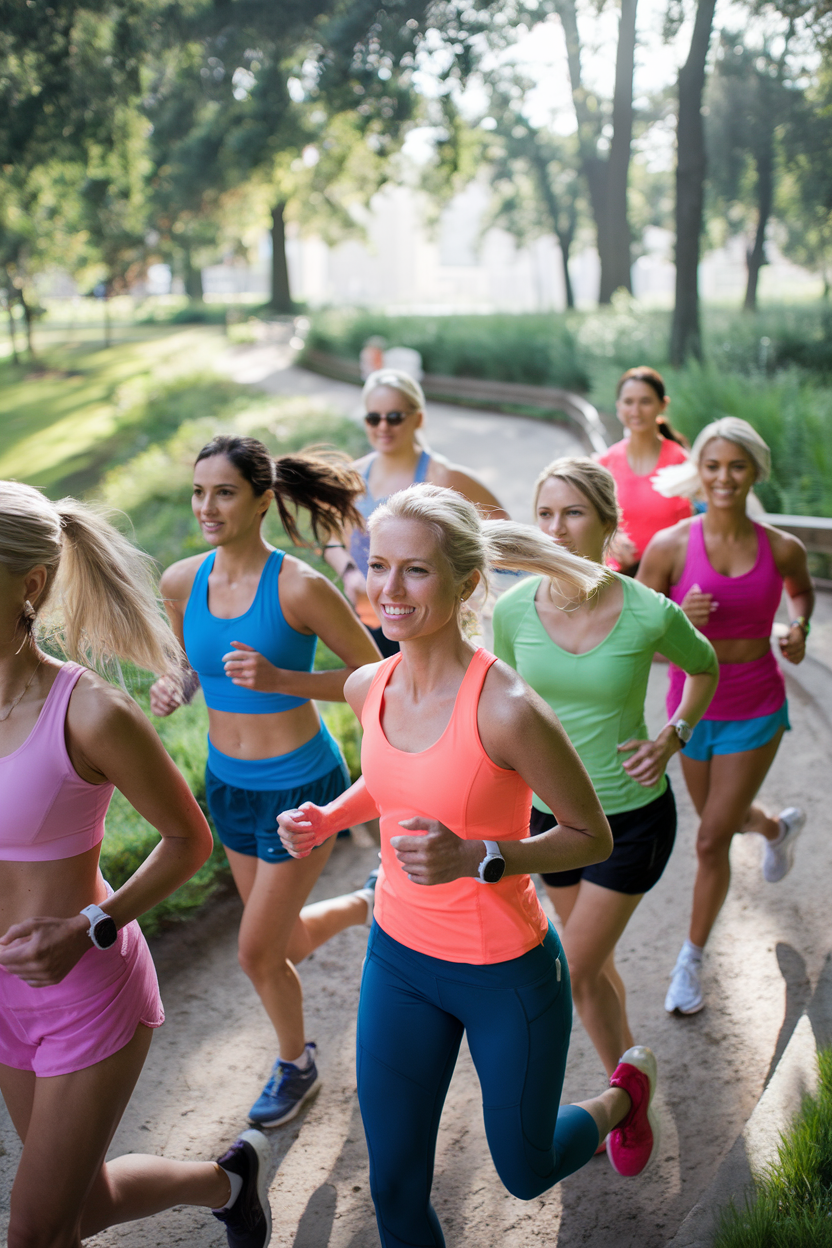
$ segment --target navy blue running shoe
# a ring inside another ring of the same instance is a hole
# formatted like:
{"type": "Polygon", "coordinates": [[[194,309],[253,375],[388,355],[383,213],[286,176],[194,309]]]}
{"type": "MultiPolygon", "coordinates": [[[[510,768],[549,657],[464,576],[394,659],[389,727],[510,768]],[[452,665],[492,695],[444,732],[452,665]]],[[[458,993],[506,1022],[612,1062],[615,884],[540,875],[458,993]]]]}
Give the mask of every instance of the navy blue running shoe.
{"type": "Polygon", "coordinates": [[[281,1125],[295,1117],[306,1100],[316,1091],[320,1084],[315,1059],[316,1044],[308,1042],[305,1047],[310,1057],[310,1065],[303,1071],[292,1063],[276,1060],[271,1076],[260,1096],[249,1112],[249,1120],[259,1126],[271,1127],[281,1125]]]}
{"type": "Polygon", "coordinates": [[[259,1130],[246,1130],[216,1163],[226,1170],[242,1178],[242,1187],[237,1198],[229,1208],[213,1212],[215,1217],[225,1225],[229,1248],[266,1248],[271,1238],[271,1212],[268,1197],[268,1170],[271,1154],[268,1140],[259,1130]]]}

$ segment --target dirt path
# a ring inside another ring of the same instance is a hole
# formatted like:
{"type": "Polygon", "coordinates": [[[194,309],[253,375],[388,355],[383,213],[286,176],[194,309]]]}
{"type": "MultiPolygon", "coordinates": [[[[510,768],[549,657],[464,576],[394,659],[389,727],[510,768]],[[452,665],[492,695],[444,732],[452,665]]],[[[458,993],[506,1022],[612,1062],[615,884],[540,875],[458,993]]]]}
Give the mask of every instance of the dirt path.
{"type": "MultiPolygon", "coordinates": [[[[667,977],[685,932],[693,878],[695,821],[675,760],[670,769],[681,813],[678,843],[664,877],[638,910],[620,946],[620,966],[627,985],[631,1020],[636,1038],[653,1046],[659,1059],[666,1134],[660,1163],[639,1180],[624,1181],[600,1157],[542,1199],[525,1204],[504,1192],[491,1165],[483,1132],[477,1083],[466,1049],[460,1057],[440,1131],[434,1198],[450,1248],[578,1248],[657,1248],[668,1243],[698,1196],[704,1191],[747,1118],[816,981],[829,948],[826,795],[830,739],[828,727],[804,692],[790,686],[793,727],[762,793],[773,809],[798,799],[808,807],[809,819],[793,873],[778,887],[761,882],[758,838],[735,842],[733,888],[709,949],[706,978],[709,1008],[689,1020],[668,1018],[662,1007],[667,977]]],[[[215,1157],[236,1134],[274,1059],[274,1039],[252,989],[235,962],[235,932],[241,908],[228,896],[192,925],[153,942],[167,1014],[111,1152],[147,1151],[182,1158],[215,1157]]],[[[366,930],[349,929],[311,957],[302,969],[310,1036],[318,1042],[324,1087],[298,1120],[271,1133],[275,1172],[271,1187],[275,1245],[287,1248],[376,1248],[379,1244],[368,1190],[366,1153],[354,1092],[355,1014],[366,930]]],[[[180,1209],[97,1236],[90,1244],[123,1248],[220,1248],[226,1241],[221,1227],[204,1210],[180,1209]]],[[[324,897],[359,886],[375,860],[375,846],[362,828],[349,842],[339,842],[313,896],[324,897]]],[[[580,1099],[600,1089],[604,1079],[599,1061],[576,1021],[563,1099],[580,1099]]],[[[8,1196],[20,1149],[4,1111],[0,1111],[0,1229],[6,1229],[8,1196]]],[[[666,668],[655,666],[651,683],[649,723],[660,727],[666,668]]],[[[485,453],[502,456],[509,432],[523,422],[505,419],[485,453]]],[[[553,454],[547,444],[527,463],[526,480],[553,454]]],[[[441,450],[437,413],[432,409],[431,439],[441,450]]],[[[462,426],[469,417],[453,409],[462,426]]]]}

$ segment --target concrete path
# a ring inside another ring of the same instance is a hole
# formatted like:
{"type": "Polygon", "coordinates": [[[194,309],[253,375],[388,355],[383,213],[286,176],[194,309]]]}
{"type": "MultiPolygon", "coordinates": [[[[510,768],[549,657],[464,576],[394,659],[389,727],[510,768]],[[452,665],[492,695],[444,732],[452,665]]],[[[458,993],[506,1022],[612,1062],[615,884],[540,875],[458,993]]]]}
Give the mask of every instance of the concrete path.
{"type": "MultiPolygon", "coordinates": [[[[789,682],[793,726],[764,786],[763,799],[773,811],[797,800],[810,814],[793,873],[777,887],[761,881],[758,837],[737,838],[732,851],[734,883],[708,952],[706,967],[707,1009],[690,1019],[670,1018],[662,1008],[667,979],[687,925],[694,869],[695,818],[675,759],[669,768],[681,814],[676,848],[662,881],[641,903],[619,947],[619,964],[629,992],[630,1017],[637,1040],[652,1045],[659,1059],[665,1136],[659,1163],[638,1180],[623,1180],[600,1157],[541,1199],[524,1204],[504,1192],[491,1165],[483,1132],[478,1084],[466,1049],[460,1057],[440,1130],[434,1196],[449,1248],[659,1248],[670,1243],[741,1134],[822,975],[828,948],[828,767],[832,730],[822,711],[800,685],[789,682]]],[[[274,1057],[273,1036],[253,991],[235,963],[235,937],[240,903],[228,896],[199,920],[153,943],[168,1015],[111,1151],[144,1151],[189,1159],[217,1156],[240,1129],[274,1057]]],[[[298,1120],[271,1133],[275,1171],[270,1193],[275,1222],[274,1244],[287,1248],[379,1248],[368,1187],[366,1152],[354,1094],[355,1011],[366,930],[350,929],[313,955],[302,967],[310,1034],[319,1044],[324,1087],[298,1120]]],[[[432,405],[428,427],[432,446],[482,471],[497,462],[500,476],[489,481],[518,519],[539,466],[574,447],[568,431],[534,422],[432,405]]],[[[97,1246],[217,1248],[226,1242],[220,1226],[203,1210],[182,1209],[107,1232],[88,1242],[97,1246]]],[[[356,390],[295,370],[281,370],[256,350],[233,354],[233,374],[275,392],[321,394],[342,411],[355,402],[356,390]]],[[[375,846],[364,828],[338,844],[314,894],[323,897],[359,886],[375,860],[375,846]]],[[[580,1100],[600,1090],[605,1077],[579,1022],[575,1023],[563,1100],[580,1100]]],[[[20,1149],[7,1118],[0,1114],[0,1229],[5,1226],[9,1190],[20,1149]]],[[[648,721],[654,731],[662,725],[666,667],[655,665],[651,682],[648,721]]]]}

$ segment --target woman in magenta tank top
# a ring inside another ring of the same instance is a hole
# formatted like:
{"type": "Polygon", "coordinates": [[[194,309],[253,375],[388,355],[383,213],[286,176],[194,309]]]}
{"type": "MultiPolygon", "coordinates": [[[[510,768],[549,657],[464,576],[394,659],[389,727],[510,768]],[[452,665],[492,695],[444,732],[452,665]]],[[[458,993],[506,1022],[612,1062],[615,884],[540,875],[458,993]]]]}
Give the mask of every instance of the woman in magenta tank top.
{"type": "Polygon", "coordinates": [[[260,1233],[230,1240],[241,1248],[264,1248],[271,1222],[265,1190],[268,1144],[259,1132],[245,1133],[218,1162],[185,1162],[135,1154],[103,1160],[143,1066],[154,1031],[165,1021],[153,961],[136,919],[191,877],[211,853],[212,837],[201,811],[152,727],[131,698],[77,661],[62,663],[39,649],[37,634],[41,612],[48,613],[67,654],[87,662],[119,658],[177,681],[182,652],[159,613],[147,560],[97,513],[68,497],[54,504],[36,489],[14,482],[0,482],[0,1029],[0,1091],[24,1146],[10,1195],[9,1243],[80,1247],[81,1241],[105,1228],[184,1203],[214,1209],[232,1237],[249,1224],[260,1233]],[[136,873],[113,893],[98,870],[104,819],[115,786],[163,838],[136,873]]]}
{"type": "MultiPolygon", "coordinates": [[[[690,463],[657,474],[656,487],[666,493],[690,494],[703,490],[708,511],[656,535],[645,552],[638,578],[680,604],[691,620],[713,644],[720,662],[720,680],[712,703],[680,755],[686,783],[700,819],[697,841],[698,866],[689,934],[675,966],[665,1004],[667,1011],[688,1014],[702,1009],[701,967],[703,950],[727,894],[730,881],[729,848],[735,832],[753,832],[764,838],[763,878],[771,883],[781,880],[791,868],[795,842],[806,818],[800,810],[789,806],[773,819],[754,801],[789,726],[784,680],[771,646],[772,626],[785,587],[791,624],[779,647],[788,663],[803,660],[814,598],[804,548],[798,539],[774,527],[750,520],[745,507],[754,482],[767,479],[770,469],[769,447],[746,421],[727,416],[707,426],[695,440],[690,463]]],[[[682,674],[671,666],[667,711],[674,713],[681,693],[682,674]]]]}
{"type": "Polygon", "coordinates": [[[325,807],[307,803],[280,816],[281,838],[293,854],[304,857],[346,821],[380,814],[382,866],[360,997],[358,1029],[358,1093],[370,1157],[371,1186],[383,1248],[445,1244],[430,1198],[438,1124],[462,1037],[465,1033],[481,1083],[486,1131],[496,1169],[507,1188],[520,1199],[533,1200],[588,1161],[609,1129],[609,1161],[620,1174],[637,1175],[655,1152],[657,1129],[650,1105],[656,1080],[655,1057],[642,1045],[626,1050],[601,1096],[559,1109],[571,1021],[568,969],[557,935],[542,911],[529,873],[575,867],[608,857],[613,840],[590,781],[553,713],[513,670],[468,641],[461,628],[464,604],[490,567],[527,570],[555,578],[560,591],[579,599],[605,578],[604,570],[560,548],[529,526],[481,520],[475,507],[456,492],[423,483],[393,495],[371,520],[368,593],[388,637],[399,642],[402,652],[350,676],[345,693],[363,726],[362,779],[325,807]],[[532,839],[529,830],[532,786],[556,812],[557,826],[532,839]]]}

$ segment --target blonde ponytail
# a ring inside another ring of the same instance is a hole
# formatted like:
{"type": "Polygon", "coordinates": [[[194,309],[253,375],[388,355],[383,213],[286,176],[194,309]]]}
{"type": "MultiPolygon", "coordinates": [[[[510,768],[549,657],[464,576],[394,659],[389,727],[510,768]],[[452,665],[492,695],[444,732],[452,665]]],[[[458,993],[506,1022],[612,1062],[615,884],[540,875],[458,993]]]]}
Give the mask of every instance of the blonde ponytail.
{"type": "Polygon", "coordinates": [[[451,567],[455,584],[460,587],[477,571],[487,584],[488,572],[493,569],[524,571],[549,577],[552,587],[565,598],[583,600],[610,576],[604,568],[559,546],[533,527],[503,520],[483,520],[475,505],[454,490],[423,483],[412,486],[393,495],[372,513],[369,523],[371,535],[385,519],[391,517],[418,520],[431,526],[451,567]]]}
{"type": "Polygon", "coordinates": [[[121,659],[147,671],[180,679],[184,655],[163,615],[154,584],[153,561],[125,538],[100,510],[66,497],[55,504],[33,487],[14,482],[0,482],[0,561],[19,577],[40,564],[47,569],[46,589],[35,606],[34,624],[45,629],[71,659],[94,666],[121,659]]]}

